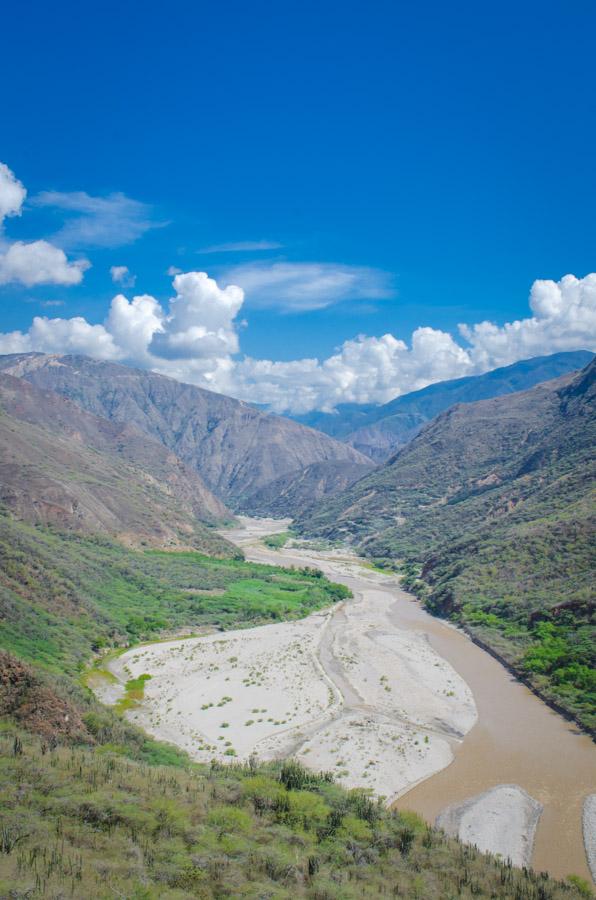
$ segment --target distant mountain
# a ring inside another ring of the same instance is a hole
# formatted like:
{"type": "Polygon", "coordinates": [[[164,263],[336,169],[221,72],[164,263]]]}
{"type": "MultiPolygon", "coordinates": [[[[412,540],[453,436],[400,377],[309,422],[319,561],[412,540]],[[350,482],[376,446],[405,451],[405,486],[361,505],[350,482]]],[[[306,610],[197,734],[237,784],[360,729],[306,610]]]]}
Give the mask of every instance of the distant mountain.
{"type": "Polygon", "coordinates": [[[92,414],[117,422],[133,425],[174,452],[182,461],[199,473],[211,491],[232,508],[248,510],[246,501],[267,484],[291,473],[298,475],[312,463],[339,462],[367,464],[367,459],[351,447],[291,420],[263,413],[243,402],[160,375],[82,356],[62,356],[32,353],[0,357],[0,370],[24,379],[38,387],[58,393],[92,414]]]}
{"type": "Polygon", "coordinates": [[[388,462],[341,493],[306,512],[297,524],[303,535],[352,541],[368,556],[406,561],[410,585],[423,595],[431,608],[455,616],[550,698],[577,717],[587,727],[596,728],[594,601],[594,556],[596,473],[595,359],[579,374],[566,375],[523,392],[453,407],[437,416],[408,444],[396,452],[388,462]],[[414,562],[422,566],[420,578],[414,578],[414,562]]]}
{"type": "Polygon", "coordinates": [[[22,520],[86,534],[102,534],[114,536],[129,544],[143,543],[160,546],[193,546],[211,553],[230,555],[234,549],[209,527],[231,518],[229,511],[207,488],[197,473],[185,465],[170,451],[129,424],[112,423],[85,412],[75,404],[52,392],[38,389],[24,380],[0,373],[0,503],[22,520]]]}
{"type": "Polygon", "coordinates": [[[479,375],[434,384],[420,390],[403,395],[381,406],[350,404],[338,405],[336,415],[316,412],[294,418],[302,423],[318,429],[348,443],[377,462],[383,462],[399,446],[410,441],[426,423],[443,411],[456,403],[469,403],[528,389],[540,383],[580,369],[589,363],[594,355],[587,351],[572,351],[529,359],[479,375]]]}

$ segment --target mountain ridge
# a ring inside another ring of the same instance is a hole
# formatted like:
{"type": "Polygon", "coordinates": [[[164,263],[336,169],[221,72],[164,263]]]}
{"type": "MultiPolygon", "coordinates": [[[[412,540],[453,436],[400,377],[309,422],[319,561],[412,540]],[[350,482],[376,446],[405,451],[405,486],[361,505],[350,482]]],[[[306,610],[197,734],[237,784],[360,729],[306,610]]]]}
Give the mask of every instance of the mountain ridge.
{"type": "Polygon", "coordinates": [[[134,425],[175,452],[182,461],[197,470],[211,491],[232,508],[238,508],[249,497],[269,482],[286,475],[300,472],[312,463],[338,460],[368,464],[368,460],[356,450],[321,433],[284,418],[261,412],[241,401],[157,374],[83,356],[39,354],[15,354],[0,357],[0,369],[28,381],[38,387],[56,392],[97,416],[134,425]]]}
{"type": "Polygon", "coordinates": [[[40,389],[19,378],[0,372],[0,502],[24,521],[81,533],[111,535],[128,544],[148,543],[157,546],[193,546],[219,554],[234,555],[233,549],[212,527],[232,518],[230,512],[208,489],[197,473],[191,470],[171,451],[127,423],[113,423],[95,416],[53,392],[40,389]]]}
{"type": "Polygon", "coordinates": [[[425,424],[441,412],[458,402],[472,402],[528,389],[542,382],[579,369],[588,364],[593,357],[592,352],[582,350],[563,352],[524,360],[477,375],[433,383],[422,389],[404,394],[380,406],[350,404],[338,406],[337,415],[316,413],[296,418],[306,424],[310,424],[353,446],[377,462],[384,462],[398,445],[404,444],[411,440],[425,424]]]}

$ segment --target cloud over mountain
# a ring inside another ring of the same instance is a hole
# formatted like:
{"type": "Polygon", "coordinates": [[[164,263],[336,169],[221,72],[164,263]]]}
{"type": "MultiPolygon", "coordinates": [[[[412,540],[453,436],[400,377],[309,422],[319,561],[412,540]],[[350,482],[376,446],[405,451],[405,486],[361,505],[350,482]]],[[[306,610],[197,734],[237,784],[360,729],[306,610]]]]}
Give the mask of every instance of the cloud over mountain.
{"type": "Polygon", "coordinates": [[[463,344],[445,331],[428,327],[416,328],[408,344],[390,334],[358,337],[344,342],[335,354],[322,361],[313,358],[279,362],[240,356],[238,315],[244,303],[244,290],[238,285],[221,286],[204,272],[177,273],[172,282],[175,292],[166,308],[151,295],[138,295],[129,300],[122,294],[115,295],[104,323],[92,325],[80,317],[70,319],[35,317],[29,330],[0,335],[0,353],[39,351],[83,353],[103,359],[124,361],[248,400],[266,404],[276,411],[306,412],[313,409],[331,410],[340,402],[381,403],[434,382],[477,373],[535,355],[580,348],[596,349],[596,273],[579,279],[569,274],[559,281],[535,281],[530,294],[530,317],[500,325],[489,322],[459,326],[463,344]]]}

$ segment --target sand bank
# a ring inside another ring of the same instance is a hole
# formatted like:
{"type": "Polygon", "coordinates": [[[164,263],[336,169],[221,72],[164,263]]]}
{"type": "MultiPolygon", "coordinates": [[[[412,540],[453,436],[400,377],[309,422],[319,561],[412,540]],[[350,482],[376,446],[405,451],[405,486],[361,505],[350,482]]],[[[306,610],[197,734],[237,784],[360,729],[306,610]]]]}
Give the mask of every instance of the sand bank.
{"type": "Polygon", "coordinates": [[[588,864],[594,881],[596,882],[596,794],[592,794],[585,798],[582,821],[584,842],[588,864]]]}
{"type": "MultiPolygon", "coordinates": [[[[155,736],[176,743],[198,761],[235,758],[246,760],[253,754],[263,761],[292,754],[314,769],[332,770],[339,781],[349,787],[363,786],[391,800],[452,762],[452,747],[476,722],[476,710],[471,691],[455,670],[432,649],[424,633],[399,629],[388,615],[396,597],[381,588],[387,577],[370,572],[370,589],[355,591],[354,599],[302,620],[149,645],[133,649],[108,664],[120,682],[147,674],[144,703],[127,715],[155,736]]],[[[337,553],[327,555],[327,567],[356,577],[363,567],[337,553]]],[[[319,558],[297,550],[305,564],[316,564],[319,558]]]]}
{"type": "Polygon", "coordinates": [[[535,832],[543,807],[518,785],[498,785],[490,790],[469,799],[462,804],[449,807],[438,816],[436,824],[449,834],[460,838],[463,842],[475,844],[481,851],[497,853],[517,866],[529,866],[531,861],[535,832]]]}

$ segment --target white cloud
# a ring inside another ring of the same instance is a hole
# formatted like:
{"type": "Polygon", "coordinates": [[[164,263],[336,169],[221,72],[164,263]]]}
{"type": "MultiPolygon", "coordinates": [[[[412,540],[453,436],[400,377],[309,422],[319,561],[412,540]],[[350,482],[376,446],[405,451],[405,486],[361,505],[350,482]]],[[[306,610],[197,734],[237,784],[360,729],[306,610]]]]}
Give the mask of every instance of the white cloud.
{"type": "Polygon", "coordinates": [[[68,319],[40,317],[36,316],[33,320],[32,325],[26,333],[16,331],[11,333],[0,335],[0,353],[30,352],[36,350],[51,353],[78,353],[92,356],[101,359],[118,359],[118,354],[111,336],[102,325],[90,325],[82,316],[68,319]]]}
{"type": "Polygon", "coordinates": [[[4,252],[0,252],[0,284],[20,283],[30,287],[41,284],[77,285],[83,280],[83,273],[91,264],[85,259],[69,262],[63,250],[43,240],[28,242],[17,241],[7,246],[4,252]]]}
{"type": "Polygon", "coordinates": [[[124,295],[118,294],[112,301],[109,313],[105,324],[107,332],[112,336],[119,353],[120,357],[149,368],[152,362],[148,349],[154,334],[161,329],[164,318],[164,312],[156,299],[148,295],[136,296],[129,302],[124,295]]]}
{"type": "Polygon", "coordinates": [[[110,269],[110,274],[113,282],[120,284],[125,287],[133,287],[136,281],[136,276],[131,274],[127,266],[112,266],[110,269]]]}
{"type": "Polygon", "coordinates": [[[197,252],[201,254],[211,254],[231,252],[253,252],[266,251],[280,249],[285,245],[275,241],[260,240],[258,241],[244,241],[225,243],[213,245],[202,248],[197,252]]]}
{"type": "Polygon", "coordinates": [[[263,262],[240,265],[225,271],[225,282],[241,285],[248,297],[249,306],[280,309],[292,312],[320,309],[345,300],[384,299],[394,296],[390,274],[372,268],[326,263],[263,262]]]}
{"type": "Polygon", "coordinates": [[[155,332],[149,351],[163,359],[221,358],[238,352],[238,339],[233,322],[243,303],[244,295],[242,289],[232,284],[223,289],[202,271],[175,275],[173,283],[177,293],[170,303],[170,312],[164,321],[162,330],[155,332]]]}
{"type": "MultiPolygon", "coordinates": [[[[31,287],[41,284],[75,285],[82,281],[83,273],[91,264],[85,259],[69,262],[63,250],[44,240],[39,240],[28,242],[18,241],[11,243],[0,233],[0,285],[11,283],[19,283],[31,287]]],[[[26,190],[6,164],[0,163],[0,232],[4,218],[21,214],[22,208],[26,195],[26,190]]]]}
{"type": "Polygon", "coordinates": [[[91,196],[84,191],[72,192],[44,191],[32,198],[30,204],[37,207],[57,209],[72,215],[52,238],[58,245],[69,248],[92,247],[118,247],[132,243],[149,230],[164,224],[153,220],[151,207],[147,204],[134,200],[119,192],[102,197],[91,196]]]}
{"type": "Polygon", "coordinates": [[[558,282],[550,280],[538,280],[532,285],[529,302],[533,316],[509,323],[501,327],[486,321],[472,326],[460,325],[460,333],[471,344],[470,355],[476,369],[482,371],[499,366],[507,365],[517,360],[555,352],[580,348],[595,349],[596,325],[596,274],[592,273],[581,279],[568,274],[558,282]]]}
{"type": "Polygon", "coordinates": [[[0,228],[4,219],[9,216],[20,215],[23,203],[26,196],[26,190],[22,184],[15,176],[13,172],[4,163],[0,163],[0,228]]]}
{"type": "Polygon", "coordinates": [[[267,404],[275,411],[305,412],[314,409],[332,410],[339,402],[380,403],[437,381],[479,373],[523,358],[579,348],[596,350],[596,273],[581,279],[566,275],[560,282],[536,281],[529,296],[532,316],[500,326],[490,322],[459,326],[467,345],[461,346],[450,333],[428,327],[416,328],[409,344],[388,333],[380,337],[360,336],[346,342],[326,360],[302,359],[286,362],[238,358],[238,315],[245,299],[241,287],[232,285],[222,288],[204,272],[191,272],[174,277],[175,294],[166,310],[152,295],[135,296],[130,302],[122,293],[114,298],[104,325],[91,325],[81,318],[61,319],[35,318],[29,331],[0,335],[0,352],[44,351],[85,353],[100,358],[127,362],[251,401],[267,404]]]}
{"type": "Polygon", "coordinates": [[[450,334],[430,328],[419,328],[413,333],[411,347],[388,333],[379,338],[361,336],[343,343],[339,351],[322,362],[312,359],[283,362],[246,359],[239,363],[237,374],[243,386],[245,399],[258,397],[259,402],[268,404],[275,411],[309,412],[312,408],[330,411],[339,403],[383,403],[404,392],[419,389],[432,382],[469,374],[473,366],[466,351],[457,345],[450,334]]]}
{"type": "Polygon", "coordinates": [[[172,277],[178,274],[182,274],[183,270],[176,266],[172,265],[167,268],[166,274],[172,277]]]}

